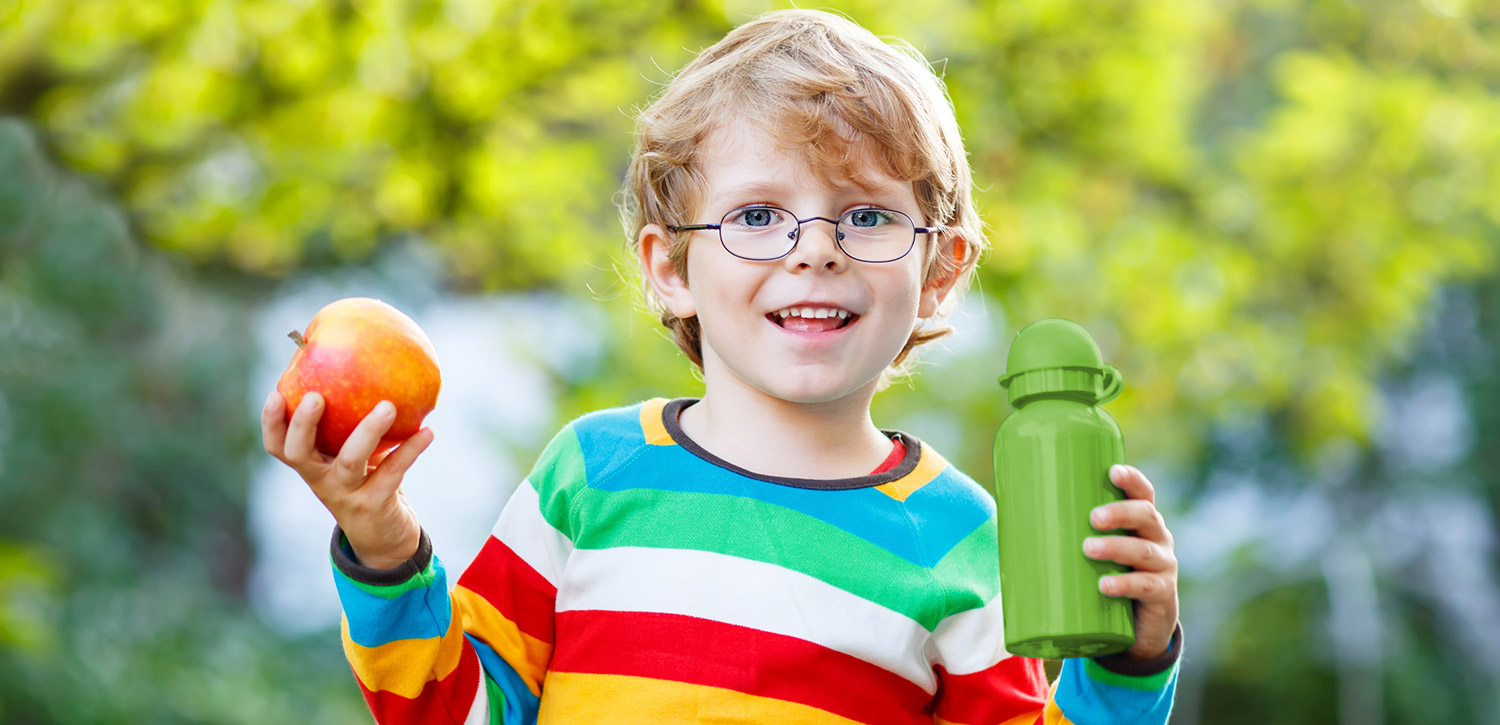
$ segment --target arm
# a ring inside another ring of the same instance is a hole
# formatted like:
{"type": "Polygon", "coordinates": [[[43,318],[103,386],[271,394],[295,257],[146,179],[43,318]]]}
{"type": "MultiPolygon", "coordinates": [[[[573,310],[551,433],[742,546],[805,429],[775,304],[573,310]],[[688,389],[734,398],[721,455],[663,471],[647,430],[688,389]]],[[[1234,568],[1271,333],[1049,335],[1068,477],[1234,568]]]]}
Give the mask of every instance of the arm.
{"type": "Polygon", "coordinates": [[[433,555],[425,531],[417,555],[395,570],[372,570],[361,567],[336,531],[333,554],[340,597],[345,611],[344,643],[346,654],[372,712],[380,723],[535,723],[552,648],[556,581],[572,549],[566,523],[574,481],[567,478],[582,471],[568,464],[577,440],[567,428],[549,446],[527,479],[514,492],[482,549],[450,593],[442,565],[433,555]]]}
{"type": "Polygon", "coordinates": [[[1103,578],[1101,588],[1106,594],[1134,598],[1136,644],[1125,653],[1090,659],[1065,659],[1057,681],[1048,689],[1040,660],[1010,656],[1004,649],[1003,617],[998,589],[998,561],[990,555],[996,545],[993,518],[953,549],[935,569],[950,602],[959,602],[959,611],[942,620],[933,632],[929,650],[941,681],[934,704],[936,720],[941,723],[1027,723],[1095,725],[1114,723],[1164,724],[1170,715],[1183,636],[1177,616],[1176,563],[1170,534],[1154,504],[1154,492],[1149,481],[1134,467],[1122,466],[1110,474],[1130,500],[1100,506],[1092,519],[1097,528],[1120,527],[1135,534],[1102,538],[1100,549],[1085,549],[1088,556],[1117,560],[1134,568],[1131,573],[1103,578]]]}
{"type": "Polygon", "coordinates": [[[1175,692],[1177,663],[1181,650],[1181,632],[1179,627],[1166,653],[1152,660],[1135,660],[1125,653],[1092,659],[1065,659],[1057,680],[1049,689],[1041,660],[1010,655],[1003,648],[1003,618],[998,595],[985,606],[960,613],[944,620],[933,634],[940,684],[934,707],[934,722],[949,725],[1045,725],[1166,724],[1175,692]]]}
{"type": "Polygon", "coordinates": [[[335,529],[332,547],[335,580],[344,612],[342,639],[346,656],[369,708],[378,723],[485,723],[506,721],[489,715],[493,703],[497,712],[503,712],[504,697],[493,697],[494,681],[483,675],[475,648],[466,640],[447,587],[444,568],[432,553],[431,541],[423,531],[417,555],[393,569],[370,569],[358,563],[341,529],[335,529]]]}

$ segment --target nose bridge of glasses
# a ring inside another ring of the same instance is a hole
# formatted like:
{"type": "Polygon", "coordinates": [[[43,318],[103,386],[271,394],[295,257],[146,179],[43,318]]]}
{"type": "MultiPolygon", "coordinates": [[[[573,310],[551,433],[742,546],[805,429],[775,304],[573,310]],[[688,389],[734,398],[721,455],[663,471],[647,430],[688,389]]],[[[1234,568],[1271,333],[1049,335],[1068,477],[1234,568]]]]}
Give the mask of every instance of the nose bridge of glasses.
{"type": "Polygon", "coordinates": [[[826,222],[832,225],[830,232],[835,238],[835,242],[843,238],[843,232],[841,219],[835,219],[819,216],[812,216],[805,219],[796,219],[797,224],[795,228],[789,233],[789,237],[794,240],[798,240],[803,230],[809,223],[819,221],[826,222]]]}

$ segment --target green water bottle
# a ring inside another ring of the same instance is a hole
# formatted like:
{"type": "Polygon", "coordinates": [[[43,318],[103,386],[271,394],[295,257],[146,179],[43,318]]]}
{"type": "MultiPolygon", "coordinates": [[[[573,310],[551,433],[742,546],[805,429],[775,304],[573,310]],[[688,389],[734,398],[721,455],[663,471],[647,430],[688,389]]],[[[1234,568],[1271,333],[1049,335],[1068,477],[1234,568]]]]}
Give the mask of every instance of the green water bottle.
{"type": "Polygon", "coordinates": [[[1008,354],[1005,374],[998,381],[1016,410],[1002,421],[995,440],[994,453],[1001,587],[1006,650],[1015,655],[1052,659],[1099,656],[1124,651],[1134,644],[1133,599],[1106,596],[1097,589],[1101,576],[1132,571],[1127,565],[1088,558],[1081,548],[1085,537],[1126,533],[1122,530],[1099,531],[1090,524],[1090,512],[1097,507],[1126,497],[1109,479],[1110,466],[1124,462],[1123,438],[1116,421],[1099,407],[1119,395],[1123,378],[1114,366],[1104,363],[1097,344],[1084,328],[1068,319],[1052,318],[1036,321],[1019,331],[1008,354]]]}

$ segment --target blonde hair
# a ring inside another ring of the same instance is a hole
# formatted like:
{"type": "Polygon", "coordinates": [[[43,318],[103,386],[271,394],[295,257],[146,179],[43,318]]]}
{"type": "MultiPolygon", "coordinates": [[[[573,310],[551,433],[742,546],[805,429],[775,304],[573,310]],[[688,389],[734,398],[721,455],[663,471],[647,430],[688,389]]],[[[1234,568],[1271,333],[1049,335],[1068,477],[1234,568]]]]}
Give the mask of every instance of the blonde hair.
{"type": "MultiPolygon", "coordinates": [[[[640,230],[650,224],[668,228],[697,222],[707,185],[699,166],[699,149],[710,132],[738,121],[754,122],[781,147],[806,154],[809,165],[824,177],[855,180],[873,159],[888,176],[913,183],[916,200],[928,224],[945,227],[965,241],[951,260],[935,252],[937,235],[924,235],[924,285],[959,275],[955,288],[962,289],[986,245],[982,226],[971,197],[971,173],[951,102],[942,83],[920,52],[900,39],[885,42],[847,18],[825,12],[795,9],[770,12],[737,28],[680,71],[637,118],[635,146],[622,192],[622,220],[632,251],[638,252],[640,230]]],[[[701,331],[697,317],[676,318],[644,283],[646,302],[694,365],[702,369],[701,331]]],[[[885,375],[907,373],[913,349],[951,333],[952,329],[917,326],[885,375]]],[[[685,281],[689,232],[676,234],[667,252],[675,270],[685,281]]]]}

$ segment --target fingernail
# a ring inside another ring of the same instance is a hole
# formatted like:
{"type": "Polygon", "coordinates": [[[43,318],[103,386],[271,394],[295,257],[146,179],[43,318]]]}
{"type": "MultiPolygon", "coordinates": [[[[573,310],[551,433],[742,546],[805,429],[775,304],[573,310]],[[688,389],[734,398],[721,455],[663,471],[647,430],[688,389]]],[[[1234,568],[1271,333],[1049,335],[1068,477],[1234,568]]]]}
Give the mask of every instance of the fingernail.
{"type": "Polygon", "coordinates": [[[280,395],[279,391],[273,389],[268,396],[265,403],[266,406],[270,406],[280,395]]]}
{"type": "Polygon", "coordinates": [[[1091,522],[1096,526],[1101,526],[1105,524],[1107,519],[1107,513],[1101,509],[1096,509],[1091,512],[1090,517],[1091,522]]]}
{"type": "Polygon", "coordinates": [[[375,411],[380,417],[385,418],[391,417],[394,415],[395,411],[394,405],[388,401],[380,401],[376,406],[375,411]]]}
{"type": "Polygon", "coordinates": [[[317,409],[322,403],[322,396],[316,393],[309,393],[304,396],[301,406],[310,411],[317,409]]]}
{"type": "Polygon", "coordinates": [[[1102,548],[1102,543],[1096,538],[1087,538],[1084,543],[1084,550],[1087,554],[1094,555],[1098,554],[1102,548]]]}
{"type": "Polygon", "coordinates": [[[1110,469],[1110,478],[1115,479],[1121,478],[1126,475],[1127,471],[1126,467],[1120,464],[1113,464],[1110,469]]]}
{"type": "Polygon", "coordinates": [[[1100,579],[1099,587],[1101,592],[1107,594],[1113,594],[1116,590],[1116,585],[1112,577],[1108,577],[1100,579]]]}

